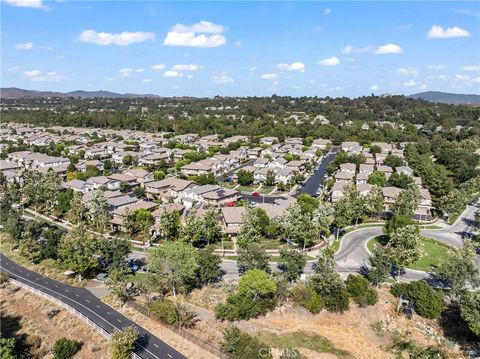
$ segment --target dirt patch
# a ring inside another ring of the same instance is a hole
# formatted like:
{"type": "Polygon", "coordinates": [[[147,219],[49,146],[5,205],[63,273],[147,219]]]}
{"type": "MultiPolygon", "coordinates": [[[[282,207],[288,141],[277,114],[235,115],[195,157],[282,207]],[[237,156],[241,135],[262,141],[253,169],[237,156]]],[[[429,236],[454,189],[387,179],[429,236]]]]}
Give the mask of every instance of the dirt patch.
{"type": "Polygon", "coordinates": [[[50,351],[56,340],[62,337],[79,341],[84,343],[80,351],[76,354],[74,358],[109,358],[108,349],[108,341],[94,329],[67,311],[49,301],[35,295],[25,290],[10,284],[6,287],[0,289],[1,305],[1,322],[2,336],[11,337],[16,337],[19,344],[26,352],[20,357],[27,358],[52,358],[50,351]],[[58,312],[49,318],[56,310],[58,312]]]}

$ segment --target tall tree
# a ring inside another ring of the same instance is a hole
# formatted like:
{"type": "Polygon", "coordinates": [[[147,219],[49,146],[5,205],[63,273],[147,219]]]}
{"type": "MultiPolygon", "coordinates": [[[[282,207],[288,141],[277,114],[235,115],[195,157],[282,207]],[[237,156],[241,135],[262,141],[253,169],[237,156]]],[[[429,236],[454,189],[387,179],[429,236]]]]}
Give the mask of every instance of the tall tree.
{"type": "Polygon", "coordinates": [[[86,207],[82,199],[82,195],[78,192],[74,192],[72,199],[70,203],[70,208],[68,212],[68,217],[71,223],[75,224],[79,224],[83,222],[85,220],[86,216],[86,207]]]}
{"type": "Polygon", "coordinates": [[[132,354],[131,354],[135,347],[135,343],[139,337],[139,334],[136,328],[132,326],[126,327],[121,330],[116,330],[112,335],[110,339],[111,359],[130,359],[132,354]]]}
{"type": "Polygon", "coordinates": [[[178,210],[174,210],[172,211],[164,211],[161,215],[160,220],[160,224],[158,230],[158,238],[163,241],[172,240],[176,240],[179,235],[181,226],[180,219],[180,215],[178,210]]]}
{"type": "Polygon", "coordinates": [[[162,246],[151,249],[148,260],[148,264],[151,271],[154,272],[163,286],[170,289],[174,296],[179,292],[187,292],[195,282],[198,265],[196,258],[197,258],[196,250],[190,245],[179,242],[165,242],[162,246]]]}
{"type": "Polygon", "coordinates": [[[305,255],[296,251],[290,250],[282,249],[280,253],[280,261],[277,266],[282,271],[285,278],[288,282],[293,282],[298,279],[303,272],[306,264],[306,260],[305,255]]]}
{"type": "Polygon", "coordinates": [[[387,255],[395,266],[397,266],[400,270],[404,268],[421,257],[419,246],[420,238],[416,226],[412,225],[408,225],[400,228],[393,232],[385,248],[387,255]]]}
{"type": "Polygon", "coordinates": [[[87,216],[89,224],[102,233],[106,230],[108,225],[110,216],[108,209],[109,205],[103,191],[98,190],[93,193],[92,199],[87,203],[87,216]]]}
{"type": "Polygon", "coordinates": [[[417,184],[410,184],[407,188],[401,191],[391,209],[393,213],[406,216],[412,216],[414,213],[420,202],[420,198],[421,198],[419,189],[417,184]]]}
{"type": "Polygon", "coordinates": [[[446,281],[453,296],[458,296],[463,292],[468,284],[475,288],[480,285],[480,281],[478,277],[478,270],[474,260],[476,253],[476,247],[474,242],[467,241],[462,249],[452,252],[442,264],[436,269],[435,273],[438,278],[446,281]]]}

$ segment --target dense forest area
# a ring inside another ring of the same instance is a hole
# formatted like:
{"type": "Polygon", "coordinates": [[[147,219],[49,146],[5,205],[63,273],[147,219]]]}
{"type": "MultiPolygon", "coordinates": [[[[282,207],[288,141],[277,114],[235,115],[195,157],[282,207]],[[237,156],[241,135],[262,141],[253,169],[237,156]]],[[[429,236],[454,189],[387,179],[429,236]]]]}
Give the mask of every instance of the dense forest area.
{"type": "Polygon", "coordinates": [[[330,138],[336,143],[348,139],[368,143],[373,140],[394,142],[418,140],[417,130],[413,125],[423,125],[422,133],[430,138],[442,125],[442,130],[450,140],[460,140],[480,134],[480,107],[439,104],[397,96],[369,96],[352,99],[347,98],[283,97],[274,95],[270,97],[256,97],[240,98],[226,97],[204,98],[146,98],[118,99],[96,98],[92,99],[78,98],[39,98],[1,99],[2,121],[28,123],[45,126],[54,125],[143,130],[154,132],[197,133],[204,135],[216,133],[224,136],[247,135],[253,139],[259,136],[276,136],[282,139],[289,136],[330,138]],[[389,121],[391,125],[380,122],[389,121]]]}

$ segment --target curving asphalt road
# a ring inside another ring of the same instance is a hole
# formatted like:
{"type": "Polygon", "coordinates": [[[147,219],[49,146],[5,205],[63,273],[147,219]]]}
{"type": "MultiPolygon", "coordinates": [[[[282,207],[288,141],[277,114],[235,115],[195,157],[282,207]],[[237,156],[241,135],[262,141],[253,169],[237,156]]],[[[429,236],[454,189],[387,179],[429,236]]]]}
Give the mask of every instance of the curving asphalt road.
{"type": "MultiPolygon", "coordinates": [[[[370,253],[367,248],[367,242],[371,239],[383,233],[382,227],[369,227],[355,230],[346,234],[341,240],[339,249],[335,255],[335,259],[337,263],[337,268],[344,271],[351,270],[357,272],[367,263],[370,253]]],[[[473,233],[473,229],[472,225],[475,211],[478,209],[474,206],[468,206],[465,210],[453,225],[444,228],[433,230],[421,230],[421,235],[436,240],[452,247],[461,248],[464,242],[464,238],[468,237],[473,233]]],[[[407,270],[403,278],[407,280],[416,280],[424,278],[427,273],[421,271],[411,270],[407,270]]],[[[480,260],[477,255],[475,261],[480,268],[480,260]]]]}
{"type": "Polygon", "coordinates": [[[128,326],[134,326],[140,334],[140,339],[137,341],[135,353],[145,359],[186,359],[186,357],[146,330],[133,322],[101,301],[86,289],[67,285],[40,275],[17,264],[0,253],[0,268],[9,274],[11,278],[23,283],[57,299],[81,313],[107,332],[110,333],[117,329],[121,329],[128,326]]]}

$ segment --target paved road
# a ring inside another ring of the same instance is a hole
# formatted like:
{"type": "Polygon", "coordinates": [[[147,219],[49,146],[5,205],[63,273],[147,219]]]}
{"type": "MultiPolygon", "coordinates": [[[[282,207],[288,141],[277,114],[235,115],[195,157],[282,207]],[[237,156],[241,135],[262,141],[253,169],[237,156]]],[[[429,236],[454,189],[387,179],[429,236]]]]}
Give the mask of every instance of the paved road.
{"type": "Polygon", "coordinates": [[[300,188],[298,193],[306,193],[315,196],[318,189],[325,179],[325,174],[327,174],[327,168],[328,164],[336,158],[337,154],[336,149],[332,149],[332,152],[325,156],[323,160],[320,164],[318,169],[309,177],[304,185],[300,188]]]}
{"type": "Polygon", "coordinates": [[[11,278],[21,282],[44,293],[54,297],[83,314],[107,332],[111,333],[115,330],[130,326],[136,327],[141,337],[137,342],[137,348],[135,352],[141,357],[147,359],[186,359],[186,357],[150,333],[110,307],[102,302],[87,290],[83,288],[73,287],[40,275],[17,264],[0,253],[0,267],[3,271],[8,272],[11,278]]]}

